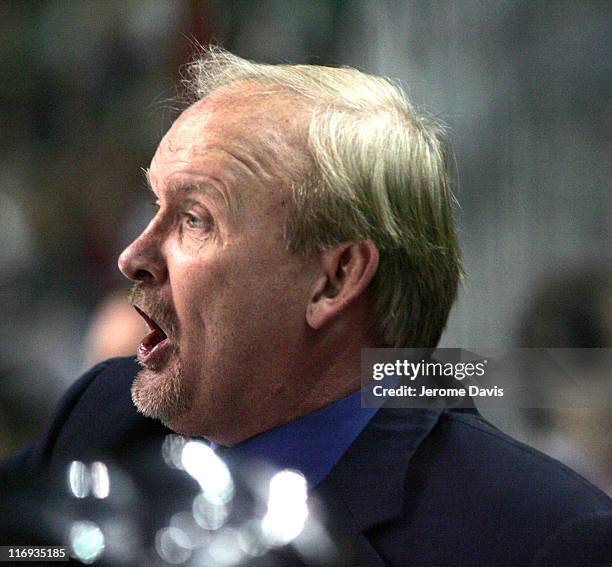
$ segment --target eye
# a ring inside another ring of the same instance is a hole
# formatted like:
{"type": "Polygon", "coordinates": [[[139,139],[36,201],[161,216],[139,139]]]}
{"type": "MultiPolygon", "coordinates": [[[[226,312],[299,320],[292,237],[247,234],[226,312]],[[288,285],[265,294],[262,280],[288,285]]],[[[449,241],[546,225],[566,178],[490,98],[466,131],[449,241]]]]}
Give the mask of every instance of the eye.
{"type": "Polygon", "coordinates": [[[188,229],[195,230],[202,230],[207,231],[212,228],[212,219],[208,216],[202,217],[189,212],[187,212],[182,215],[183,219],[183,223],[188,229]]]}

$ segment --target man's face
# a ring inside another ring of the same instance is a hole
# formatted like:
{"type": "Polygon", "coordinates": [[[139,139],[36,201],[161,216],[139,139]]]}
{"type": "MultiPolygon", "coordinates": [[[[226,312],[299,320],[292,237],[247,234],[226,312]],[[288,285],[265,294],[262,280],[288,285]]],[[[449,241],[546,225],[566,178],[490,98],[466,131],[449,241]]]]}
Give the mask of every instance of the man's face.
{"type": "Polygon", "coordinates": [[[259,420],[258,412],[269,412],[270,400],[291,399],[291,390],[300,379],[299,370],[307,336],[305,313],[314,276],[313,261],[293,256],[285,250],[283,231],[290,200],[288,171],[300,169],[299,159],[304,159],[303,144],[289,134],[288,123],[295,122],[296,110],[274,102],[274,96],[258,96],[245,87],[240,94],[218,93],[190,107],[176,121],[161,142],[151,163],[149,178],[159,210],[143,233],[123,252],[119,260],[120,270],[129,278],[138,282],[132,300],[153,329],[140,346],[139,355],[143,368],[134,383],[132,393],[137,408],[182,433],[205,436],[220,442],[232,442],[237,422],[259,420]]]}

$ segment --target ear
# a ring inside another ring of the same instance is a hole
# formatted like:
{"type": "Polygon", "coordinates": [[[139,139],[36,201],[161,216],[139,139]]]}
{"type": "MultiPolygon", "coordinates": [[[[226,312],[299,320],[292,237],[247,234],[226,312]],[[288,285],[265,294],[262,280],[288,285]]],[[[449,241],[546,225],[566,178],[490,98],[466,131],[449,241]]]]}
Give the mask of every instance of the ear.
{"type": "Polygon", "coordinates": [[[352,302],[360,296],[366,289],[375,275],[379,261],[379,253],[377,247],[369,241],[343,243],[324,251],[319,252],[319,259],[321,267],[321,273],[315,282],[307,309],[306,320],[313,329],[319,329],[336,317],[352,302]]]}

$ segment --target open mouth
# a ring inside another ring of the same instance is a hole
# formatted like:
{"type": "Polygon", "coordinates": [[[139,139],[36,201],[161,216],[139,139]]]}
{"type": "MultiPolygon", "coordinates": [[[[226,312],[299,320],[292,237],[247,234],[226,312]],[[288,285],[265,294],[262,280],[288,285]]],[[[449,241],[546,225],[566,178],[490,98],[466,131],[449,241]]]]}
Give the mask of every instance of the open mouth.
{"type": "Polygon", "coordinates": [[[166,358],[169,353],[171,342],[164,330],[149,316],[138,307],[134,306],[136,310],[145,321],[149,327],[150,331],[142,340],[137,352],[137,357],[140,363],[146,366],[152,367],[159,366],[162,361],[166,358]]]}

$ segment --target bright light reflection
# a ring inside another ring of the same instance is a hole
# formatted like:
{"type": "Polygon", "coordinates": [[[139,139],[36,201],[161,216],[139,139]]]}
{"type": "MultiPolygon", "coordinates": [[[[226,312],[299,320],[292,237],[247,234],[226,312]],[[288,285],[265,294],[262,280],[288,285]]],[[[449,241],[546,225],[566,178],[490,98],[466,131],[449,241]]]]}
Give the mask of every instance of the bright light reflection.
{"type": "Polygon", "coordinates": [[[165,437],[161,450],[162,457],[168,466],[182,470],[183,469],[182,460],[182,451],[187,442],[186,438],[180,435],[170,434],[165,437]]]}
{"type": "Polygon", "coordinates": [[[211,535],[201,527],[195,520],[193,514],[187,511],[174,514],[171,518],[169,523],[171,527],[177,528],[186,534],[194,547],[206,545],[211,535]]]}
{"type": "Polygon", "coordinates": [[[192,510],[193,516],[198,525],[207,530],[216,530],[226,523],[229,513],[227,504],[211,502],[205,494],[199,494],[194,500],[192,510]]]}
{"type": "Polygon", "coordinates": [[[191,552],[192,544],[188,536],[181,530],[175,527],[167,527],[158,531],[155,538],[155,547],[158,554],[165,562],[173,564],[180,564],[186,562],[191,556],[191,552]]]}
{"type": "Polygon", "coordinates": [[[107,519],[101,524],[101,528],[105,537],[105,559],[111,564],[133,564],[142,552],[142,535],[138,526],[128,518],[123,518],[116,516],[107,519]]]}
{"type": "Polygon", "coordinates": [[[234,488],[232,479],[228,469],[224,462],[219,458],[209,446],[200,441],[188,441],[183,448],[181,461],[184,468],[200,485],[203,493],[208,500],[214,503],[221,504],[228,502],[232,497],[234,488]]]}
{"type": "Polygon", "coordinates": [[[82,461],[72,461],[69,466],[68,475],[69,486],[73,495],[78,498],[83,498],[87,497],[90,491],[90,475],[87,467],[82,461]]]}
{"type": "Polygon", "coordinates": [[[238,546],[248,555],[255,557],[263,555],[268,550],[268,546],[262,541],[261,526],[261,522],[257,520],[250,520],[240,527],[238,535],[238,546]]]}
{"type": "Polygon", "coordinates": [[[231,528],[227,527],[215,534],[207,550],[209,557],[220,567],[228,567],[240,563],[244,557],[244,553],[238,544],[239,540],[239,533],[231,528]]]}
{"type": "Polygon", "coordinates": [[[103,499],[109,496],[110,490],[110,480],[107,466],[103,462],[96,461],[90,466],[91,488],[93,494],[96,498],[103,499]]]}
{"type": "Polygon", "coordinates": [[[95,523],[87,521],[74,522],[70,529],[69,540],[72,553],[75,557],[84,563],[90,564],[97,560],[105,549],[105,541],[103,533],[95,523]]]}
{"type": "Polygon", "coordinates": [[[275,475],[270,482],[267,512],[261,523],[261,528],[264,539],[270,546],[279,546],[287,544],[298,536],[303,530],[308,514],[307,503],[307,485],[306,480],[302,474],[296,471],[284,470],[275,475]]]}

